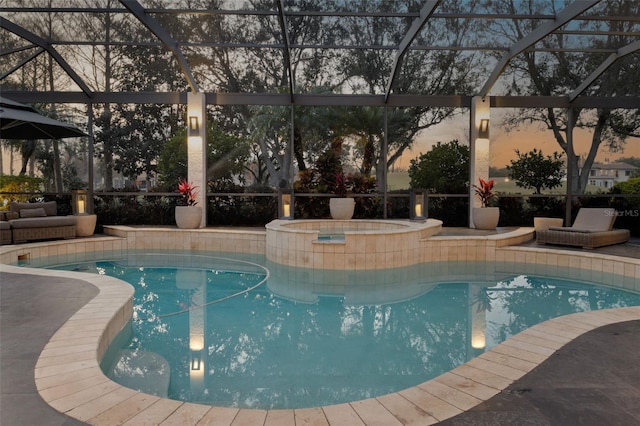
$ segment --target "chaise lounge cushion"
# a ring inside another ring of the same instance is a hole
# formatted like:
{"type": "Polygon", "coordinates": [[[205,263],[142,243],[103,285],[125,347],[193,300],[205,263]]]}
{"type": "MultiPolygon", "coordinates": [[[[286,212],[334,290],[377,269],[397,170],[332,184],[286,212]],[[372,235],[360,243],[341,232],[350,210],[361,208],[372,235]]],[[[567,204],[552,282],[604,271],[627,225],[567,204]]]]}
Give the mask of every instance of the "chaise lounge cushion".
{"type": "Polygon", "coordinates": [[[563,245],[580,246],[584,248],[592,248],[621,243],[628,241],[630,237],[630,231],[625,229],[613,229],[613,225],[617,216],[615,209],[607,208],[581,208],[572,227],[551,227],[547,230],[542,230],[536,233],[536,237],[538,244],[556,244],[563,245]]]}

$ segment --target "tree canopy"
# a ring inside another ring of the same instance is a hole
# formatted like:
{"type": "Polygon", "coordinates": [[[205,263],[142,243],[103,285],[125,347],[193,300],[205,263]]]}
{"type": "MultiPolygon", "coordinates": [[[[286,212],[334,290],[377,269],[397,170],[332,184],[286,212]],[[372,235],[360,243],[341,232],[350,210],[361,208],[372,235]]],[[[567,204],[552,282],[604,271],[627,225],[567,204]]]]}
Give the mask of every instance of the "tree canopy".
{"type": "Polygon", "coordinates": [[[422,154],[416,159],[411,160],[409,169],[410,183],[411,187],[416,188],[424,188],[433,193],[450,194],[462,194],[469,190],[469,147],[461,144],[456,139],[446,143],[438,142],[429,152],[422,154]]]}
{"type": "Polygon", "coordinates": [[[518,187],[535,190],[535,194],[541,194],[542,189],[552,189],[561,185],[565,176],[563,154],[555,152],[551,155],[544,156],[542,152],[535,148],[527,153],[522,153],[516,149],[515,152],[517,156],[517,160],[511,160],[511,164],[507,168],[510,178],[514,179],[518,187]]]}

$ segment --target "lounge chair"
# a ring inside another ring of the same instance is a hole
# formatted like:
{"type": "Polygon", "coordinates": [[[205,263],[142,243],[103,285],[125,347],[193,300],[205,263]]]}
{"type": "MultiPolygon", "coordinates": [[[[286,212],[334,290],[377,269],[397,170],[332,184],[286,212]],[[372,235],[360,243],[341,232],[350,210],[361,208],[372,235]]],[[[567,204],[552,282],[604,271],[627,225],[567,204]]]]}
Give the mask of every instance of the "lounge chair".
{"type": "Polygon", "coordinates": [[[581,208],[572,226],[570,227],[557,227],[553,226],[548,229],[536,232],[537,244],[552,244],[576,246],[588,249],[627,242],[630,237],[630,231],[626,229],[613,229],[613,225],[617,216],[616,210],[611,208],[581,208]]]}

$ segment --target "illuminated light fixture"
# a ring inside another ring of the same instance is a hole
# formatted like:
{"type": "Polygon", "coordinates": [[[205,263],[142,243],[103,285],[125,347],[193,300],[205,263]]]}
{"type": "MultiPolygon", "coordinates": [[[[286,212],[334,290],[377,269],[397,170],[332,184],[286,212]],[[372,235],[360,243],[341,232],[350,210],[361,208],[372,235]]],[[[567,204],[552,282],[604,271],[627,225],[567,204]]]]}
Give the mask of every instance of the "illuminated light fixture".
{"type": "Polygon", "coordinates": [[[197,116],[189,116],[189,136],[198,136],[200,135],[199,126],[199,120],[197,116]]]}
{"type": "Polygon", "coordinates": [[[192,351],[191,354],[191,370],[197,371],[201,369],[201,351],[192,351]]]}
{"type": "Polygon", "coordinates": [[[410,194],[410,220],[422,221],[426,220],[427,214],[427,205],[428,197],[424,189],[411,189],[410,194]]]}
{"type": "Polygon", "coordinates": [[[279,206],[278,217],[284,220],[289,220],[293,219],[293,197],[289,189],[279,189],[278,208],[279,206]]]}
{"type": "Polygon", "coordinates": [[[472,336],[471,345],[473,349],[484,349],[486,346],[486,338],[484,334],[484,332],[477,332],[472,336]]]}
{"type": "Polygon", "coordinates": [[[489,137],[489,126],[490,120],[488,119],[481,119],[478,131],[478,136],[479,138],[488,139],[489,137]]]}
{"type": "Polygon", "coordinates": [[[72,193],[72,206],[74,215],[84,215],[88,214],[87,208],[87,204],[88,198],[86,190],[73,190],[72,193]]]}

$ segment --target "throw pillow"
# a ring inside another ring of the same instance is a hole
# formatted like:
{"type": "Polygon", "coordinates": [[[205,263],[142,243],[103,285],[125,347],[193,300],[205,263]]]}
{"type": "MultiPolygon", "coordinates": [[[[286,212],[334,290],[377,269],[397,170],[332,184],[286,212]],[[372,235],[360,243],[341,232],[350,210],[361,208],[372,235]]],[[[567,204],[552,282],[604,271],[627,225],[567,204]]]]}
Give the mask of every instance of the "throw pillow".
{"type": "Polygon", "coordinates": [[[20,212],[20,217],[23,218],[43,217],[47,216],[44,208],[34,208],[30,209],[22,209],[20,212]]]}

